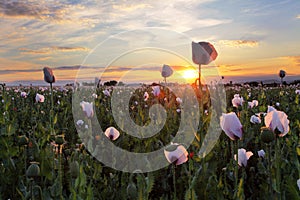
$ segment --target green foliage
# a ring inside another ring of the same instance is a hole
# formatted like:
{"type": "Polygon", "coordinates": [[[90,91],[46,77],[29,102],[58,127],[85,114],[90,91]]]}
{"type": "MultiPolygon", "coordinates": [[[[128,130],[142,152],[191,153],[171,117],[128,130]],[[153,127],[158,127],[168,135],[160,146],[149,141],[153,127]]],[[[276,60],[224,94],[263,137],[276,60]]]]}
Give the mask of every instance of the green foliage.
{"type": "MultiPolygon", "coordinates": [[[[97,161],[86,148],[85,144],[96,150],[97,140],[90,140],[96,137],[105,137],[99,133],[96,134],[84,127],[91,124],[82,111],[79,104],[83,99],[77,99],[72,96],[72,89],[64,90],[54,89],[54,102],[53,113],[51,113],[50,90],[30,87],[6,88],[0,94],[0,199],[67,199],[77,200],[82,199],[170,199],[174,198],[173,175],[171,167],[166,167],[155,172],[131,174],[114,170],[97,161]],[[78,107],[77,113],[84,122],[83,126],[77,126],[72,113],[72,100],[78,107]],[[35,103],[35,93],[45,94],[45,103],[35,103]],[[55,134],[51,134],[50,114],[54,114],[52,119],[55,134]],[[28,94],[26,99],[20,96],[20,91],[24,91],[28,94]],[[83,134],[88,134],[88,138],[79,138],[83,134]],[[34,169],[30,166],[34,161],[34,169]]],[[[223,132],[220,136],[218,142],[210,152],[201,152],[205,157],[197,157],[201,146],[208,143],[204,139],[211,123],[216,127],[217,119],[221,113],[212,112],[212,107],[219,99],[210,98],[209,92],[204,92],[203,105],[207,113],[201,115],[198,130],[195,130],[195,141],[187,148],[190,154],[188,162],[175,167],[175,175],[176,195],[178,199],[270,199],[282,197],[282,199],[299,199],[300,194],[296,182],[300,177],[300,166],[299,162],[300,150],[300,113],[299,100],[300,96],[295,94],[295,87],[276,88],[243,86],[243,87],[226,87],[226,112],[238,112],[244,130],[243,137],[239,142],[238,148],[244,148],[248,151],[252,151],[254,155],[249,159],[246,167],[239,167],[237,188],[235,188],[235,180],[233,158],[230,145],[230,140],[223,132]],[[268,145],[262,141],[261,129],[264,125],[263,112],[267,112],[268,104],[286,113],[290,122],[290,131],[285,137],[278,140],[279,158],[275,159],[275,138],[267,138],[268,145]],[[244,105],[237,109],[232,106],[231,99],[237,93],[245,99],[244,105]],[[250,117],[255,114],[261,116],[262,124],[250,124],[250,117]],[[247,101],[258,100],[259,105],[251,109],[247,105],[247,101]],[[256,152],[262,149],[266,152],[266,156],[261,159],[256,152]],[[278,168],[281,182],[276,184],[276,173],[278,168]],[[275,163],[280,162],[279,168],[275,163]]],[[[102,86],[95,90],[97,98],[90,96],[90,91],[86,91],[85,101],[94,101],[95,109],[95,114],[103,130],[110,126],[117,127],[121,134],[119,139],[113,143],[124,150],[138,152],[150,152],[168,145],[179,129],[181,114],[176,110],[181,108],[173,93],[167,90],[168,100],[153,96],[151,87],[144,86],[135,90],[132,95],[128,105],[131,119],[138,125],[143,126],[150,124],[149,108],[158,102],[166,109],[167,119],[159,133],[152,137],[141,140],[126,133],[120,129],[127,125],[120,123],[118,127],[114,119],[110,102],[112,98],[104,95],[102,91],[108,87],[102,86]],[[145,91],[149,92],[149,98],[146,102],[143,97],[145,91]]],[[[219,89],[208,88],[210,93],[220,93],[219,89]]],[[[186,94],[182,89],[181,98],[186,94]]],[[[157,121],[162,119],[158,116],[157,121]]]]}

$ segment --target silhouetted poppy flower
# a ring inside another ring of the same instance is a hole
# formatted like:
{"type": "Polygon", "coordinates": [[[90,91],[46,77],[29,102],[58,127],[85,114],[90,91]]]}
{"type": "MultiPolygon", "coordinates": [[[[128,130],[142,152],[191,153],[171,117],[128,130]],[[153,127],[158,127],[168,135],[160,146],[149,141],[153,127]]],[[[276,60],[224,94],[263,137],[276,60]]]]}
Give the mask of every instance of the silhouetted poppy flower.
{"type": "Polygon", "coordinates": [[[44,76],[44,80],[48,83],[54,83],[55,81],[55,76],[53,74],[52,69],[48,68],[50,67],[45,67],[43,68],[44,76]]]}

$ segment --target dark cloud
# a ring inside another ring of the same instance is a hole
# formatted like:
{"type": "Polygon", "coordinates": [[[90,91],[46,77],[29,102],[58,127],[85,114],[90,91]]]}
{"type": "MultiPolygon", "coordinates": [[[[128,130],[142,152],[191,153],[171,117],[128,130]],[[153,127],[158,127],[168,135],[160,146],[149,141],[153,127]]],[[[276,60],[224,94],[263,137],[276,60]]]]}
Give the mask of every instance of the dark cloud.
{"type": "Polygon", "coordinates": [[[58,46],[50,46],[52,47],[47,47],[39,49],[20,48],[19,49],[21,52],[21,54],[49,54],[56,51],[67,52],[84,51],[88,51],[91,49],[84,47],[76,46],[76,47],[58,46]]]}
{"type": "Polygon", "coordinates": [[[61,19],[58,14],[59,14],[59,10],[62,9],[58,6],[48,6],[44,3],[34,2],[18,1],[4,0],[0,2],[0,12],[2,16],[11,17],[22,17],[33,18],[41,20],[52,19],[56,20],[60,20],[61,19]]]}

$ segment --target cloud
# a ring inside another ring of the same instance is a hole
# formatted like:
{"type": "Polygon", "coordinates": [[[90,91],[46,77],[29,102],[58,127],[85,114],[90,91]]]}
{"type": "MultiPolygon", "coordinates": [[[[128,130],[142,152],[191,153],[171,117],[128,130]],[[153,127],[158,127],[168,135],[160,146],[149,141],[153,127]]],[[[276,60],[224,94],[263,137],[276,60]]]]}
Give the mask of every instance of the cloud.
{"type": "Polygon", "coordinates": [[[296,19],[300,19],[300,15],[299,13],[296,17],[296,19]]]}
{"type": "Polygon", "coordinates": [[[254,40],[221,40],[220,39],[219,44],[226,46],[233,47],[255,47],[259,45],[259,42],[254,40]]]}
{"type": "MultiPolygon", "coordinates": [[[[292,64],[297,66],[298,68],[300,65],[300,56],[286,56],[282,57],[279,57],[285,59],[286,59],[292,63],[292,64]]],[[[300,73],[300,68],[299,71],[300,73]]]]}
{"type": "Polygon", "coordinates": [[[98,18],[94,16],[95,12],[88,12],[86,6],[79,4],[65,4],[62,2],[56,1],[52,1],[40,0],[42,1],[35,0],[29,1],[31,2],[25,1],[18,1],[4,0],[0,2],[0,16],[4,18],[29,19],[29,20],[33,19],[35,20],[54,23],[59,24],[76,24],[87,25],[93,27],[100,22],[98,18]]]}
{"type": "Polygon", "coordinates": [[[81,46],[74,47],[56,46],[51,46],[53,47],[48,47],[35,50],[27,48],[19,48],[19,51],[21,51],[21,54],[51,54],[59,51],[60,52],[67,52],[84,51],[88,51],[91,49],[84,47],[79,47],[81,46]]]}
{"type": "Polygon", "coordinates": [[[212,0],[202,1],[190,1],[188,2],[180,0],[167,0],[152,3],[150,4],[140,3],[140,1],[136,1],[135,4],[128,5],[124,4],[120,4],[113,6],[114,12],[109,13],[111,23],[115,23],[117,27],[122,29],[129,30],[136,28],[149,27],[157,27],[166,28],[177,31],[181,32],[185,32],[193,29],[194,28],[199,28],[213,26],[231,22],[231,19],[215,18],[210,15],[207,15],[207,8],[201,12],[199,12],[200,6],[205,3],[210,2],[212,0]],[[131,10],[134,10],[134,12],[127,12],[131,10]]]}

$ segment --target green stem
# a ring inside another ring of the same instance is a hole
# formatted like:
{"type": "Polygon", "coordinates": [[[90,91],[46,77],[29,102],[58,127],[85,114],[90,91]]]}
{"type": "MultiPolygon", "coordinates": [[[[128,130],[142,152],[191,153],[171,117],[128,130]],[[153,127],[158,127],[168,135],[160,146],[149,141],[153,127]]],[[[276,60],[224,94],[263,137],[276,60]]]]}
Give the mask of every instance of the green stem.
{"type": "Polygon", "coordinates": [[[236,155],[236,161],[234,163],[234,177],[235,175],[234,181],[235,179],[234,186],[234,197],[236,197],[238,185],[238,140],[234,141],[231,141],[232,153],[233,156],[236,155]]]}
{"type": "Polygon", "coordinates": [[[59,153],[58,151],[59,155],[59,164],[58,168],[59,166],[58,170],[60,171],[58,171],[59,181],[59,191],[60,199],[63,199],[62,192],[62,176],[61,161],[61,150],[62,146],[60,144],[58,147],[59,149],[59,153]]]}
{"type": "Polygon", "coordinates": [[[175,169],[176,165],[174,164],[172,164],[173,178],[173,182],[174,194],[174,198],[172,199],[177,200],[176,191],[176,176],[175,169]]]}
{"type": "Polygon", "coordinates": [[[281,199],[280,188],[281,175],[280,172],[280,157],[279,153],[280,149],[280,142],[278,137],[277,136],[276,141],[275,153],[276,167],[276,188],[277,196],[278,198],[276,199],[280,200],[281,199]]]}
{"type": "Polygon", "coordinates": [[[35,199],[33,191],[33,184],[34,180],[32,178],[31,183],[31,199],[34,200],[35,199]]]}
{"type": "Polygon", "coordinates": [[[272,179],[271,164],[271,145],[269,144],[267,144],[268,152],[267,151],[268,157],[267,156],[268,162],[268,166],[269,182],[269,194],[270,196],[268,197],[273,198],[272,185],[272,179]]]}
{"type": "Polygon", "coordinates": [[[53,90],[52,83],[50,83],[50,87],[51,99],[51,103],[50,118],[50,133],[52,136],[54,128],[53,119],[53,109],[54,105],[53,100],[53,90]]]}

